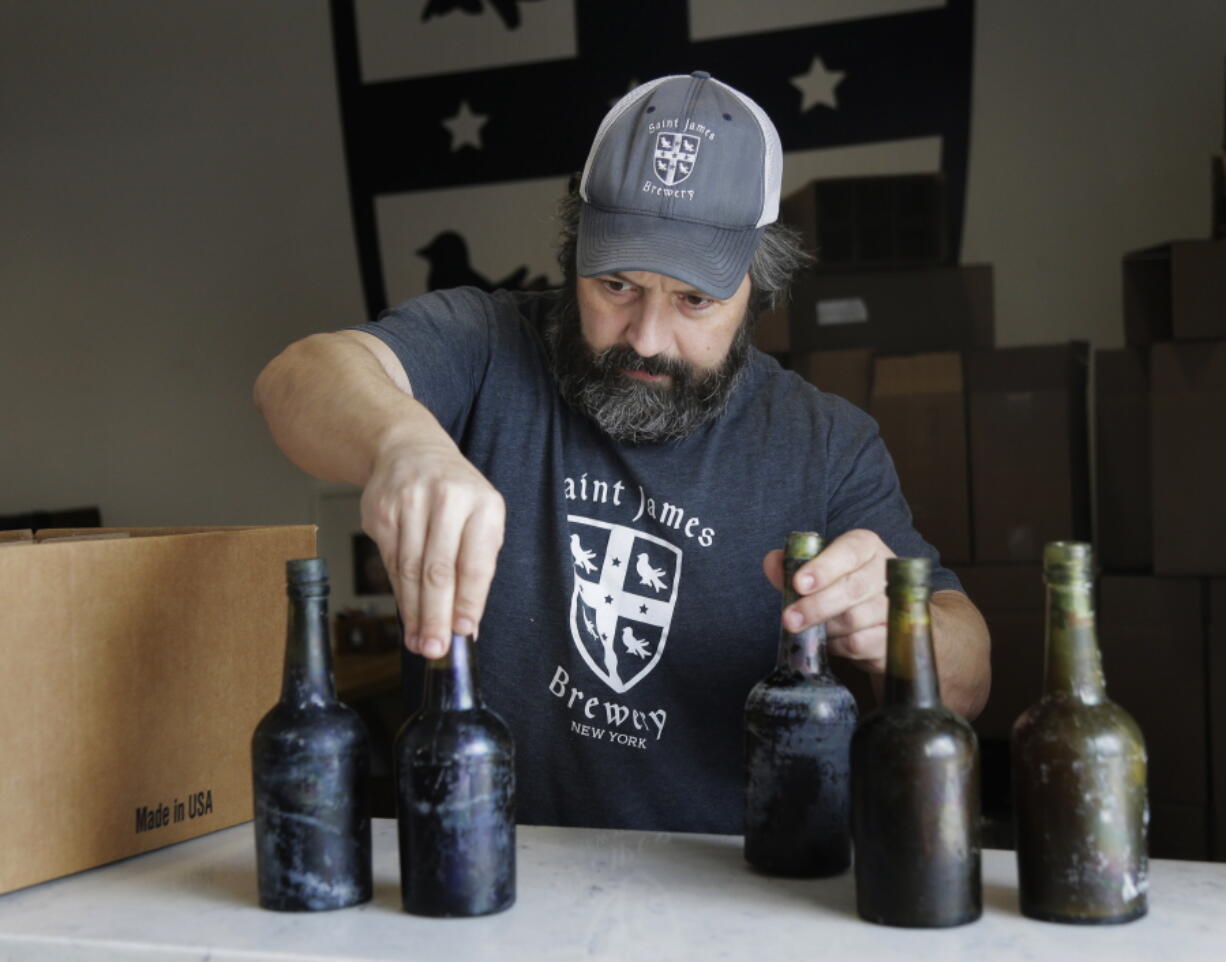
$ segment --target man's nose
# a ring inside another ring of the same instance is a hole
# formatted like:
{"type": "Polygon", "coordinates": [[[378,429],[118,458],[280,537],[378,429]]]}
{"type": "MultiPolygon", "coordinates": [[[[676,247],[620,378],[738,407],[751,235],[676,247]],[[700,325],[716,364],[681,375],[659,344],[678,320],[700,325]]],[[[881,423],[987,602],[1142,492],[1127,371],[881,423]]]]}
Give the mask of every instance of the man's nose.
{"type": "Polygon", "coordinates": [[[642,357],[652,357],[665,352],[668,347],[669,331],[667,313],[667,305],[663,300],[649,295],[641,299],[637,309],[627,325],[626,336],[627,343],[642,357]]]}

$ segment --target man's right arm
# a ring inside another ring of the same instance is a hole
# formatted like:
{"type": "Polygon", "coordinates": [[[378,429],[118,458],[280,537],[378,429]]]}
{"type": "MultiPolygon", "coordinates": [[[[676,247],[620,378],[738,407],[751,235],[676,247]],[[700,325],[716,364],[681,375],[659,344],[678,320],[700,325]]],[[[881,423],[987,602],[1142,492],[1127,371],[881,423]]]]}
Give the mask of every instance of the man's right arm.
{"type": "Polygon", "coordinates": [[[451,633],[474,633],[484,608],[505,523],[505,507],[501,496],[464,456],[430,412],[413,397],[409,379],[396,355],[381,340],[365,332],[346,331],[314,335],[291,345],[267,365],[257,378],[253,396],[279,447],[296,466],[321,479],[362,485],[362,528],[377,544],[393,585],[406,630],[407,647],[433,658],[445,653],[451,633]]]}

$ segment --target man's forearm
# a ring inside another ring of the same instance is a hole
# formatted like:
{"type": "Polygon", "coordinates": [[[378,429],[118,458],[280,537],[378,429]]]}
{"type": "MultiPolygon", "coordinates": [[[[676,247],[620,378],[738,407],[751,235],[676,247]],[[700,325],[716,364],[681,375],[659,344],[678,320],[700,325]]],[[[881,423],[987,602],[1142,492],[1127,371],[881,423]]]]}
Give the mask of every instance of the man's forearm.
{"type": "Polygon", "coordinates": [[[415,433],[429,437],[443,432],[431,415],[412,397],[407,378],[400,374],[399,385],[359,335],[342,332],[314,335],[289,346],[266,366],[255,383],[254,400],[269,426],[275,442],[293,463],[316,478],[365,485],[379,450],[397,436],[415,433]]]}
{"type": "Polygon", "coordinates": [[[934,650],[937,663],[942,699],[946,705],[969,719],[975,718],[986,704],[991,681],[989,633],[985,622],[978,610],[963,593],[952,590],[934,592],[931,599],[934,650]]]}

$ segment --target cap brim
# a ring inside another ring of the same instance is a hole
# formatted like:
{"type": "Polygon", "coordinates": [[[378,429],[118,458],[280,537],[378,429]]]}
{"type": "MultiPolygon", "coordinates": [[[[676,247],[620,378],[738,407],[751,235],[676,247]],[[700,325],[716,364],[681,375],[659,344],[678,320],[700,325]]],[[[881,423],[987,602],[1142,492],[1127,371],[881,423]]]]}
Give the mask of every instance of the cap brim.
{"type": "Polygon", "coordinates": [[[752,227],[740,229],[721,228],[648,214],[606,211],[585,203],[581,211],[577,244],[577,273],[585,277],[623,271],[649,271],[675,278],[719,300],[726,300],[736,293],[747,273],[764,229],[752,227]]]}

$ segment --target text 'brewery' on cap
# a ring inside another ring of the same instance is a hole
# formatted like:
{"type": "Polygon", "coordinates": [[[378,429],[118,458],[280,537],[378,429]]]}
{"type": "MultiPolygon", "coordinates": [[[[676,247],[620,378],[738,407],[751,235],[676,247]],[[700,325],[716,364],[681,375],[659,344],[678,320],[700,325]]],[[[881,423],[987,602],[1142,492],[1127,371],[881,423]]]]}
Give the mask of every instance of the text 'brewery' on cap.
{"type": "Polygon", "coordinates": [[[616,104],[600,123],[579,184],[583,204],[577,243],[577,266],[580,276],[639,270],[669,275],[721,300],[733,296],[746,274],[764,226],[777,219],[783,154],[774,124],[754,101],[704,72],[664,77],[636,87],[616,104]]]}

